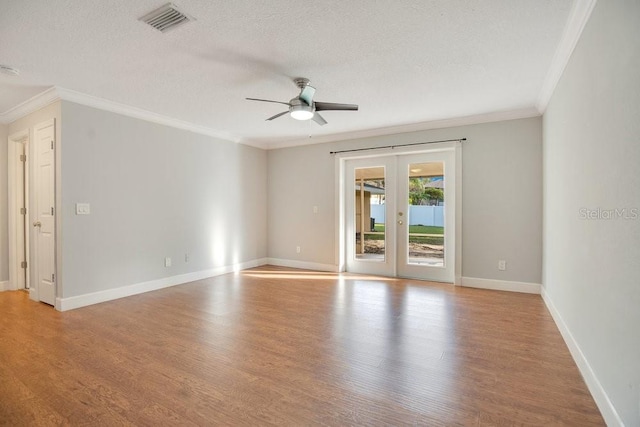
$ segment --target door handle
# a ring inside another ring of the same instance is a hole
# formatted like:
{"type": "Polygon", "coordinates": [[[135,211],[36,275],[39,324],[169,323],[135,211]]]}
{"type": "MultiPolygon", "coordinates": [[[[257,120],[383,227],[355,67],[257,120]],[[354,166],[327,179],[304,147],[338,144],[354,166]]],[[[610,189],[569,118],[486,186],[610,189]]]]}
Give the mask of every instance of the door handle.
{"type": "Polygon", "coordinates": [[[398,220],[398,224],[401,225],[403,224],[403,221],[402,220],[398,220]]]}
{"type": "Polygon", "coordinates": [[[35,221],[33,224],[34,227],[41,227],[41,225],[42,225],[40,221],[35,221]]]}

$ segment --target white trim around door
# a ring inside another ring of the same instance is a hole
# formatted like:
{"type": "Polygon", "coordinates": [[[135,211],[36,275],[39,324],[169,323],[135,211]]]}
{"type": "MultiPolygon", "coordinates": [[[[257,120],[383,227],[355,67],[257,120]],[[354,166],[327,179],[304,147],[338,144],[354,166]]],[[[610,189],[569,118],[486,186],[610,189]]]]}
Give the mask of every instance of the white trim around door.
{"type": "Polygon", "coordinates": [[[30,137],[29,130],[26,129],[12,134],[8,138],[8,236],[9,280],[5,286],[5,290],[13,290],[29,288],[29,270],[21,263],[29,261],[29,229],[28,222],[29,200],[29,160],[30,137]]]}

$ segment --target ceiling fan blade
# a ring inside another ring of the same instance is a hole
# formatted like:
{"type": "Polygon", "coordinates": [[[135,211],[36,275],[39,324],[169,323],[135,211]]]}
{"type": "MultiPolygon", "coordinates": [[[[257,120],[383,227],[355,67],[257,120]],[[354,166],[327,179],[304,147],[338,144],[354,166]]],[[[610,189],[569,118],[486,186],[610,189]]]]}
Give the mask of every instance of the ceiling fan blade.
{"type": "Polygon", "coordinates": [[[283,102],[271,100],[262,99],[252,98],[244,98],[247,100],[264,102],[277,103],[285,105],[290,106],[290,104],[286,102],[283,102]]]}
{"type": "Polygon", "coordinates": [[[351,111],[358,111],[358,105],[352,104],[333,103],[325,102],[321,102],[315,101],[315,110],[318,111],[336,110],[351,111]]]}
{"type": "Polygon", "coordinates": [[[312,118],[315,122],[322,126],[327,124],[327,122],[319,113],[315,112],[312,118]]]}
{"type": "Polygon", "coordinates": [[[282,116],[283,115],[284,115],[290,112],[288,111],[286,111],[275,115],[271,117],[266,119],[266,121],[270,121],[282,116]]]}
{"type": "Polygon", "coordinates": [[[315,93],[316,89],[310,85],[306,85],[302,90],[299,96],[299,98],[303,100],[307,105],[311,106],[313,101],[313,97],[315,93]]]}

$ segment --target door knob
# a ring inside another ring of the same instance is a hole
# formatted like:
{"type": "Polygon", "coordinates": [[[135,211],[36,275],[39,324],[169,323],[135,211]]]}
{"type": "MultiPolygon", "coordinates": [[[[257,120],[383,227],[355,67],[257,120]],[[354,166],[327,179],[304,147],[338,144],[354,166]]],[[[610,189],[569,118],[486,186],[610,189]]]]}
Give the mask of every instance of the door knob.
{"type": "Polygon", "coordinates": [[[35,221],[33,224],[34,227],[41,227],[41,222],[39,221],[35,221]]]}
{"type": "Polygon", "coordinates": [[[398,224],[401,225],[403,224],[403,221],[402,220],[398,220],[398,224]]]}

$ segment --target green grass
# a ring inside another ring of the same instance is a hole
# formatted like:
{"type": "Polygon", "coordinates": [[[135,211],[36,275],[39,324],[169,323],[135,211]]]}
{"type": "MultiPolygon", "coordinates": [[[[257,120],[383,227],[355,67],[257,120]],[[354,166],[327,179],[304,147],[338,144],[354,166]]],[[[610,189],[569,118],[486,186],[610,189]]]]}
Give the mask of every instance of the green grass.
{"type": "MultiPolygon", "coordinates": [[[[443,237],[419,236],[409,236],[409,243],[420,243],[438,245],[444,245],[444,227],[413,225],[409,227],[409,233],[432,234],[439,234],[443,237]]],[[[380,234],[380,235],[365,234],[365,240],[384,240],[384,235],[380,234]]],[[[380,232],[384,232],[385,228],[384,224],[375,224],[374,231],[380,232]]]]}
{"type": "MultiPolygon", "coordinates": [[[[411,225],[410,224],[409,229],[409,233],[433,234],[444,234],[444,227],[433,226],[411,225]]],[[[385,231],[385,225],[376,223],[375,226],[375,231],[385,231]]]]}

